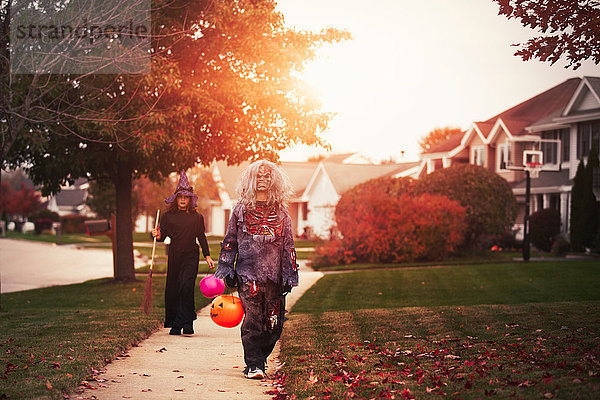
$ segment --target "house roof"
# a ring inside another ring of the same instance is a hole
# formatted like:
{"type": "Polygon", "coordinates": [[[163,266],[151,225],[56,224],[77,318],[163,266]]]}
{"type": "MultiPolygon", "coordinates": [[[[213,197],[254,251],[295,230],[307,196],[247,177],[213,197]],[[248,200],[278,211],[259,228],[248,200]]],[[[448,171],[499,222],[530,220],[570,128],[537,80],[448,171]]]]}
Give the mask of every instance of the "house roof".
{"type": "Polygon", "coordinates": [[[597,95],[600,97],[600,77],[592,77],[586,76],[585,78],[588,82],[597,95]]]}
{"type": "MultiPolygon", "coordinates": [[[[483,122],[485,128],[490,124],[494,124],[498,118],[502,119],[512,135],[522,135],[527,134],[525,127],[535,124],[550,117],[558,116],[567,105],[581,81],[581,78],[571,78],[562,83],[547,90],[542,93],[527,100],[483,122]]],[[[485,132],[481,131],[487,139],[490,131],[485,132]]]]}
{"type": "MultiPolygon", "coordinates": [[[[572,185],[572,181],[569,177],[569,170],[565,169],[557,172],[551,171],[541,171],[539,177],[530,179],[531,188],[543,188],[563,186],[567,186],[572,185]]],[[[512,185],[513,189],[517,189],[525,190],[526,184],[526,180],[522,179],[521,181],[514,182],[512,185]]]]}
{"type": "Polygon", "coordinates": [[[86,190],[80,189],[72,189],[68,190],[62,190],[55,195],[56,205],[59,207],[76,207],[84,203],[86,194],[86,190]]]}
{"type": "Polygon", "coordinates": [[[459,146],[463,137],[465,133],[463,131],[458,133],[454,134],[444,141],[434,145],[429,150],[422,152],[427,154],[437,153],[448,152],[459,146]]]}
{"type": "Polygon", "coordinates": [[[368,159],[359,153],[355,152],[353,153],[332,154],[325,157],[322,161],[327,162],[339,163],[348,164],[373,164],[368,159]]]}
{"type": "Polygon", "coordinates": [[[340,195],[355,186],[366,181],[377,178],[392,176],[420,164],[415,162],[396,164],[370,165],[346,164],[341,164],[324,162],[323,165],[335,188],[337,193],[340,195]]]}
{"type": "Polygon", "coordinates": [[[488,136],[492,129],[495,124],[495,121],[491,120],[487,120],[489,121],[482,121],[474,122],[474,123],[477,127],[484,137],[488,137],[488,136]]]}

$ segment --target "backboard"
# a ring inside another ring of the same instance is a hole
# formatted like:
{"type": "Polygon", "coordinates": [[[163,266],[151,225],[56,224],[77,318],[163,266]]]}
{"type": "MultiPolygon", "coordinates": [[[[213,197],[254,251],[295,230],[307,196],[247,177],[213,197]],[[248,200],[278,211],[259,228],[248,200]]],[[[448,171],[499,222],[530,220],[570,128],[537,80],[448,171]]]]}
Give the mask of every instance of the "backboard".
{"type": "Polygon", "coordinates": [[[539,167],[541,171],[561,171],[562,153],[561,139],[545,139],[535,136],[529,136],[514,137],[511,139],[507,139],[505,143],[500,143],[498,147],[499,149],[501,160],[505,169],[512,170],[525,170],[528,164],[541,164],[539,167]]]}

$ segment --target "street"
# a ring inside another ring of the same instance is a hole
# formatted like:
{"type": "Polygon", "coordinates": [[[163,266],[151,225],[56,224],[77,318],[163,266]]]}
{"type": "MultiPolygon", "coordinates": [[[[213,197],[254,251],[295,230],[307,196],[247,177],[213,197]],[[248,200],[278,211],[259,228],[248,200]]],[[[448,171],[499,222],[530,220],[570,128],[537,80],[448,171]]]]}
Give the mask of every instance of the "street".
{"type": "MultiPolygon", "coordinates": [[[[103,249],[84,249],[69,245],[60,245],[22,240],[0,239],[0,275],[1,293],[6,293],[63,284],[79,283],[87,280],[113,276],[113,264],[111,251],[103,249]]],[[[144,264],[143,260],[136,258],[136,266],[144,264]]]]}

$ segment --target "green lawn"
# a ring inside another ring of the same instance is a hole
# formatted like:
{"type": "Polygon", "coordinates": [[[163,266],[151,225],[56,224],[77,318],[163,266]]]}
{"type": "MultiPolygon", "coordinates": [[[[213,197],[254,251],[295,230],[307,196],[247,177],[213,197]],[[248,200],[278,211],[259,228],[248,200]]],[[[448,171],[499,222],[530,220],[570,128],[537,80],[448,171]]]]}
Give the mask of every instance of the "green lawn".
{"type": "Polygon", "coordinates": [[[297,302],[282,336],[282,359],[286,364],[279,379],[286,391],[300,399],[383,398],[436,399],[444,397],[469,399],[488,398],[521,398],[600,399],[600,266],[598,262],[564,262],[548,262],[364,271],[326,275],[297,302]]]}
{"type": "MultiPolygon", "coordinates": [[[[150,316],[145,316],[140,310],[145,280],[129,284],[115,284],[106,279],[90,281],[82,284],[58,286],[1,295],[0,330],[0,398],[63,398],[63,393],[73,392],[79,384],[93,373],[93,369],[99,369],[161,326],[164,314],[164,276],[153,276],[154,309],[150,316]]],[[[209,303],[210,299],[205,298],[196,289],[196,304],[199,308],[209,303]]]]}
{"type": "Polygon", "coordinates": [[[327,274],[297,302],[293,312],[317,312],[371,308],[392,308],[414,306],[469,305],[482,304],[513,304],[533,302],[600,300],[600,262],[593,261],[554,261],[456,266],[448,267],[433,267],[377,270],[327,274]]]}

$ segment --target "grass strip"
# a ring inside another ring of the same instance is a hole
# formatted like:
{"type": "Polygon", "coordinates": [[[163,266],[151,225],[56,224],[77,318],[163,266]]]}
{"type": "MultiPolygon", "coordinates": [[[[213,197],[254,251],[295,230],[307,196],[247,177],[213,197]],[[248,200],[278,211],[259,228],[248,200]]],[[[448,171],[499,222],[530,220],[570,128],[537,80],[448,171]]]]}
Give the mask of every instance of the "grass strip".
{"type": "MultiPolygon", "coordinates": [[[[80,284],[60,286],[3,294],[1,300],[0,329],[0,398],[48,398],[57,399],[77,389],[81,382],[91,377],[99,369],[162,326],[164,311],[164,296],[165,276],[154,276],[153,281],[153,291],[154,309],[150,316],[144,315],[140,310],[145,280],[127,284],[115,283],[108,279],[94,280],[80,284]]],[[[199,309],[209,303],[210,299],[205,298],[196,289],[196,304],[199,309]]]]}
{"type": "Polygon", "coordinates": [[[327,274],[300,299],[294,307],[293,311],[299,313],[317,313],[332,311],[419,306],[473,305],[484,304],[516,304],[520,303],[600,300],[600,263],[593,261],[552,261],[504,264],[474,265],[432,268],[388,269],[327,274]]]}

